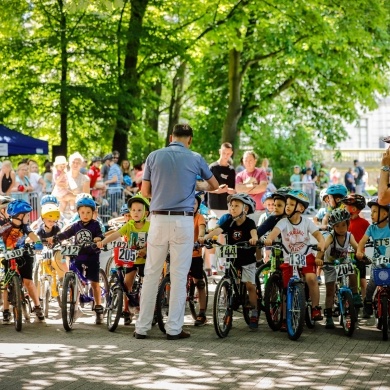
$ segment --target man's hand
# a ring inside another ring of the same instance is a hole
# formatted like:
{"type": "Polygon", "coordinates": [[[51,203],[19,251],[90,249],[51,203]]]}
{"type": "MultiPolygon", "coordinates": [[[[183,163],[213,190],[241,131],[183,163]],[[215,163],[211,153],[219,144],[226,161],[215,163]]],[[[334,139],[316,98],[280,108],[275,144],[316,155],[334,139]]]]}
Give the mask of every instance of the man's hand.
{"type": "Polygon", "coordinates": [[[382,161],[382,165],[386,166],[390,166],[390,148],[388,148],[383,154],[382,161]]]}
{"type": "Polygon", "coordinates": [[[237,191],[233,188],[228,187],[227,189],[227,193],[230,194],[235,194],[237,191]]]}

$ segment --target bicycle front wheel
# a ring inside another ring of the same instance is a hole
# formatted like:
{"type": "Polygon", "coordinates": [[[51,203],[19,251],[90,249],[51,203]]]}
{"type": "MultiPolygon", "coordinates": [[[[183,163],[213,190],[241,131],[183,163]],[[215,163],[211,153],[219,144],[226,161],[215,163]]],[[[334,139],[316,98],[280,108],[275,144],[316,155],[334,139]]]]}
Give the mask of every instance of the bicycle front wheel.
{"type": "Polygon", "coordinates": [[[48,318],[49,308],[49,303],[51,295],[51,288],[50,284],[48,280],[44,280],[43,283],[41,280],[41,292],[40,296],[42,297],[42,306],[43,312],[45,317],[48,318]]]}
{"type": "Polygon", "coordinates": [[[107,323],[107,327],[109,331],[114,332],[119,324],[120,319],[122,315],[123,305],[123,290],[119,287],[115,287],[111,292],[108,302],[107,323]]]}
{"type": "MultiPolygon", "coordinates": [[[[199,297],[199,291],[192,278],[191,279],[189,286],[188,296],[189,306],[193,319],[196,320],[198,314],[201,307],[200,308],[199,297]]],[[[203,282],[205,283],[205,287],[204,288],[206,297],[205,310],[206,311],[208,303],[208,281],[206,273],[203,270],[203,282]]]]}
{"type": "Polygon", "coordinates": [[[67,332],[71,330],[74,322],[76,303],[77,299],[76,294],[76,287],[77,281],[76,277],[74,273],[71,272],[66,274],[63,282],[62,301],[62,309],[61,307],[62,315],[62,320],[64,328],[67,332]]]}
{"type": "Polygon", "coordinates": [[[9,287],[8,298],[10,302],[13,307],[14,325],[16,331],[22,331],[22,293],[20,281],[19,277],[16,275],[14,275],[11,280],[9,287]]]}
{"type": "Polygon", "coordinates": [[[33,310],[31,299],[27,293],[24,287],[22,289],[22,312],[26,322],[29,322],[31,318],[31,314],[33,310]]]}
{"type": "Polygon", "coordinates": [[[306,282],[305,284],[305,296],[306,300],[305,311],[305,319],[306,325],[309,329],[313,329],[315,326],[315,322],[312,318],[312,303],[309,292],[309,288],[306,282]]]}
{"type": "Polygon", "coordinates": [[[104,270],[100,268],[99,271],[99,282],[101,294],[101,305],[103,306],[104,310],[104,315],[107,313],[108,303],[109,285],[108,280],[106,274],[104,270]]]}
{"type": "Polygon", "coordinates": [[[264,295],[265,287],[268,281],[269,277],[270,267],[270,262],[263,264],[256,270],[256,288],[258,304],[258,308],[259,312],[258,314],[260,317],[260,311],[261,311],[265,312],[264,295]]]}
{"type": "Polygon", "coordinates": [[[214,328],[218,336],[221,338],[227,337],[228,334],[232,326],[232,319],[233,311],[231,305],[231,286],[229,280],[223,278],[219,282],[216,288],[214,296],[213,315],[214,328]]]}
{"type": "Polygon", "coordinates": [[[341,323],[345,334],[350,337],[353,333],[355,329],[356,321],[356,317],[355,308],[353,302],[352,294],[348,291],[343,291],[341,294],[341,306],[342,308],[340,312],[341,319],[341,323]]]}
{"type": "Polygon", "coordinates": [[[388,318],[388,297],[386,296],[382,296],[381,299],[381,309],[382,329],[382,336],[384,341],[387,341],[388,339],[388,325],[389,327],[388,318]]]}
{"type": "Polygon", "coordinates": [[[267,284],[265,285],[264,298],[264,305],[265,313],[268,325],[273,331],[277,331],[281,328],[283,320],[283,284],[282,279],[280,273],[273,273],[269,278],[267,284]]]}
{"type": "Polygon", "coordinates": [[[289,283],[287,290],[286,320],[287,330],[288,335],[289,339],[294,340],[298,340],[302,333],[305,319],[305,297],[304,286],[302,282],[298,281],[294,281],[289,283]]]}
{"type": "Polygon", "coordinates": [[[170,287],[170,277],[168,274],[162,281],[159,287],[157,296],[156,305],[156,312],[157,322],[160,329],[163,333],[166,333],[165,329],[165,325],[169,312],[170,287]]]}

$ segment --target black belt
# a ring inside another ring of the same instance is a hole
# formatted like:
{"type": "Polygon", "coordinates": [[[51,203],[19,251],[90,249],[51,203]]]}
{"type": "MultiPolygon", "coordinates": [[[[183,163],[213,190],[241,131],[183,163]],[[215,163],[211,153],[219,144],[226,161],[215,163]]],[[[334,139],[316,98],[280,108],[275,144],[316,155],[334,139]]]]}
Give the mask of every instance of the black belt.
{"type": "Polygon", "coordinates": [[[169,215],[192,216],[194,215],[194,212],[180,211],[174,211],[163,210],[159,211],[152,211],[152,214],[157,215],[169,215]]]}

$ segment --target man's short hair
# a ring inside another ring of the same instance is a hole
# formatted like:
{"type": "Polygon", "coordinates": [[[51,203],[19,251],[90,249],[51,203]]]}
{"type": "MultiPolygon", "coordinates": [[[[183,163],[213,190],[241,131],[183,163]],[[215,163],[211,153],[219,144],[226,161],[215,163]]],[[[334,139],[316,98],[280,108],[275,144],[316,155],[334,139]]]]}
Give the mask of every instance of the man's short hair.
{"type": "Polygon", "coordinates": [[[173,129],[172,134],[173,136],[180,137],[193,137],[193,131],[191,127],[187,124],[176,124],[173,129]]]}
{"type": "Polygon", "coordinates": [[[352,162],[354,162],[354,164],[358,163],[358,160],[356,159],[352,162]]]}
{"type": "Polygon", "coordinates": [[[228,142],[224,142],[221,146],[221,150],[223,148],[233,149],[233,148],[232,144],[228,142]]]}

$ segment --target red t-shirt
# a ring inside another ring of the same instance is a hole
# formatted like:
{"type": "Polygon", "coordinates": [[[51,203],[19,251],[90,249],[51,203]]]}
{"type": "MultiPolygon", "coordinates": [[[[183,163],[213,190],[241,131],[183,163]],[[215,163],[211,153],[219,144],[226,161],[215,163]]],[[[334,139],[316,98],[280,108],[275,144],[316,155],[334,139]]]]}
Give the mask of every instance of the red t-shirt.
{"type": "Polygon", "coordinates": [[[88,169],[87,175],[90,179],[90,188],[93,189],[100,175],[100,168],[96,167],[97,166],[92,165],[89,170],[88,169]]]}
{"type": "Polygon", "coordinates": [[[358,216],[357,218],[353,219],[350,220],[349,230],[353,235],[357,243],[362,239],[367,229],[370,225],[368,221],[358,216]]]}

